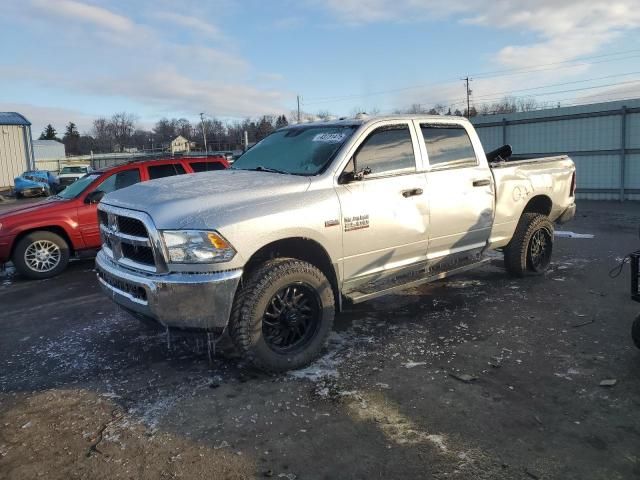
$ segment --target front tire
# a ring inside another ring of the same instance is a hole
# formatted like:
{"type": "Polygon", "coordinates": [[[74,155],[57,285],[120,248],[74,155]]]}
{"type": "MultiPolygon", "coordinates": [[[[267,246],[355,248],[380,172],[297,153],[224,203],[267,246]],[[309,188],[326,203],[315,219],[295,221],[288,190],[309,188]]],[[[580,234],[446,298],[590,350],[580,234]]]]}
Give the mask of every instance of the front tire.
{"type": "Polygon", "coordinates": [[[300,368],[307,365],[318,358],[327,341],[335,316],[335,302],[332,286],[324,274],[316,267],[306,262],[289,258],[268,260],[253,272],[240,288],[235,300],[231,318],[230,335],[237,349],[253,364],[260,369],[272,372],[280,372],[300,368]]]}
{"type": "Polygon", "coordinates": [[[634,321],[632,327],[632,337],[633,341],[636,346],[636,347],[640,349],[640,315],[638,315],[634,321]]]}
{"type": "Polygon", "coordinates": [[[67,266],[70,255],[70,248],[66,241],[61,237],[53,232],[45,231],[38,231],[27,234],[19,241],[16,246],[12,257],[12,261],[17,271],[28,278],[35,279],[44,279],[56,276],[62,272],[67,266]]]}
{"type": "Polygon", "coordinates": [[[504,260],[505,268],[510,275],[517,277],[523,277],[527,275],[539,275],[544,273],[550,264],[553,248],[554,230],[553,225],[545,215],[534,213],[524,213],[521,217],[511,240],[504,250],[504,260]]]}

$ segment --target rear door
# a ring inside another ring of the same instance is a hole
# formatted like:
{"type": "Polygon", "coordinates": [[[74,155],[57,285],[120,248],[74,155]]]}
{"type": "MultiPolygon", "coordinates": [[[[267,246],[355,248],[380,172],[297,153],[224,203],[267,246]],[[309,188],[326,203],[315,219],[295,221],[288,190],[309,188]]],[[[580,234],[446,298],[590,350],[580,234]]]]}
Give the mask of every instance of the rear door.
{"type": "Polygon", "coordinates": [[[417,135],[411,122],[391,121],[374,124],[363,134],[363,138],[346,167],[347,171],[368,168],[372,171],[360,180],[336,185],[336,191],[341,205],[343,240],[343,275],[346,292],[361,283],[381,279],[399,268],[426,258],[428,239],[427,233],[428,211],[425,174],[422,170],[420,153],[417,147],[417,135]]]}
{"type": "Polygon", "coordinates": [[[148,175],[148,180],[152,180],[162,178],[178,175],[181,175],[187,173],[185,168],[180,161],[168,161],[166,162],[159,162],[148,165],[146,167],[148,175]]]}
{"type": "Polygon", "coordinates": [[[222,161],[200,160],[192,160],[188,162],[189,167],[190,166],[194,173],[219,170],[226,169],[226,165],[222,161]]]}
{"type": "Polygon", "coordinates": [[[474,253],[484,248],[491,232],[494,213],[494,189],[493,178],[486,162],[479,162],[473,142],[466,128],[461,124],[441,122],[434,123],[415,121],[421,140],[421,145],[429,165],[427,174],[428,198],[430,208],[429,247],[428,259],[434,259],[454,254],[474,253]]]}

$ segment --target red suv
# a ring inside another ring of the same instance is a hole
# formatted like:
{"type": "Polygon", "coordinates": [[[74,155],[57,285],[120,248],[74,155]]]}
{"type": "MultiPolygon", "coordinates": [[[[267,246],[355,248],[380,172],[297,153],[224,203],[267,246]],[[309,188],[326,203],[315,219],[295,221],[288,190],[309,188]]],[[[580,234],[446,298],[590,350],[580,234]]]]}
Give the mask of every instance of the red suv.
{"type": "Polygon", "coordinates": [[[66,267],[71,255],[80,256],[90,255],[100,248],[101,242],[97,214],[97,205],[104,194],[144,181],[176,175],[228,168],[229,164],[224,157],[210,157],[201,157],[138,161],[90,173],[75,182],[58,194],[43,201],[14,209],[0,215],[0,265],[11,260],[19,273],[34,279],[48,278],[60,274],[66,267]]]}

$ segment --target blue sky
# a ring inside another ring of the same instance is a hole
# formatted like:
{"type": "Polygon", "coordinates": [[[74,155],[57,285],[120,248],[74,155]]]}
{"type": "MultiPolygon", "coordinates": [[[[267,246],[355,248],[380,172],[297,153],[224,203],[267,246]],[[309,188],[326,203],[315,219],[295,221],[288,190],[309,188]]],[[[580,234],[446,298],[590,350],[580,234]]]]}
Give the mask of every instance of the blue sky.
{"type": "Polygon", "coordinates": [[[462,109],[464,96],[463,76],[472,75],[473,103],[491,102],[503,95],[534,96],[538,102],[574,103],[640,96],[640,11],[635,0],[473,0],[444,2],[433,0],[184,0],[179,2],[166,0],[5,0],[0,21],[0,40],[5,48],[0,62],[0,110],[19,110],[33,122],[36,133],[48,122],[61,131],[68,120],[77,123],[82,131],[89,131],[93,118],[123,111],[136,114],[141,127],[149,128],[160,116],[179,116],[195,120],[200,112],[225,119],[291,112],[296,107],[296,94],[303,95],[302,110],[311,114],[324,110],[340,116],[359,110],[386,113],[416,103],[430,107],[437,103],[462,109]]]}

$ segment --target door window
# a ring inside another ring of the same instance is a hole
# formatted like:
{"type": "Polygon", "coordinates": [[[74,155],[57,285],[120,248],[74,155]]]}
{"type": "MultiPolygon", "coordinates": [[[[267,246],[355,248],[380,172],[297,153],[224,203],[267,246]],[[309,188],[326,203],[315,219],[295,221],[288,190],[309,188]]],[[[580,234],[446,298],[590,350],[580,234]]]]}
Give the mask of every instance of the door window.
{"type": "Polygon", "coordinates": [[[221,162],[209,162],[204,161],[200,162],[191,162],[190,165],[193,171],[197,173],[200,172],[211,171],[216,170],[220,170],[225,168],[221,162]]]}
{"type": "Polygon", "coordinates": [[[135,169],[127,170],[116,173],[110,176],[99,185],[96,189],[96,191],[101,191],[106,194],[135,184],[141,181],[140,172],[137,168],[135,169]]]}
{"type": "Polygon", "coordinates": [[[184,174],[186,173],[184,168],[181,164],[177,163],[167,164],[148,166],[149,177],[151,180],[156,179],[172,176],[184,174]]]}
{"type": "Polygon", "coordinates": [[[475,166],[477,165],[477,159],[470,139],[464,127],[453,125],[440,126],[436,125],[421,125],[421,129],[431,167],[439,169],[444,168],[475,166]]]}
{"type": "Polygon", "coordinates": [[[416,168],[415,158],[411,136],[408,125],[381,127],[369,135],[354,156],[357,170],[371,168],[371,173],[367,176],[393,174],[413,172],[416,168]]]}

